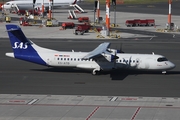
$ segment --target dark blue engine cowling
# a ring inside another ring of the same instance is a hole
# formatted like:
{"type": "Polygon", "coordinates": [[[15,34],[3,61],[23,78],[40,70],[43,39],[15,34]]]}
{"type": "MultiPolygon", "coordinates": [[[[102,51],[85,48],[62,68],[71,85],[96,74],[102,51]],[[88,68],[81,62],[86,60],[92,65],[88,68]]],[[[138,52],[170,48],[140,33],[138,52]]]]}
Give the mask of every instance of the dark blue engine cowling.
{"type": "Polygon", "coordinates": [[[117,53],[125,53],[121,50],[117,50],[117,53]]]}
{"type": "Polygon", "coordinates": [[[111,62],[112,62],[120,57],[113,55],[111,55],[111,62]]]}
{"type": "Polygon", "coordinates": [[[120,57],[110,54],[112,55],[109,54],[104,55],[104,57],[110,62],[115,62],[113,61],[119,58],[120,57]]]}

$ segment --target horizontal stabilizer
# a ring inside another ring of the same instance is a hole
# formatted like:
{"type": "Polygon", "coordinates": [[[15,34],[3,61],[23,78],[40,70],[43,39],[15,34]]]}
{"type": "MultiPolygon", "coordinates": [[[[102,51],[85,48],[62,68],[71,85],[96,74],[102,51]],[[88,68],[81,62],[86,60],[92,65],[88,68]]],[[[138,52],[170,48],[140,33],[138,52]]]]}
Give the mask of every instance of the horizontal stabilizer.
{"type": "Polygon", "coordinates": [[[14,53],[6,53],[5,55],[9,57],[15,58],[14,57],[14,53]]]}

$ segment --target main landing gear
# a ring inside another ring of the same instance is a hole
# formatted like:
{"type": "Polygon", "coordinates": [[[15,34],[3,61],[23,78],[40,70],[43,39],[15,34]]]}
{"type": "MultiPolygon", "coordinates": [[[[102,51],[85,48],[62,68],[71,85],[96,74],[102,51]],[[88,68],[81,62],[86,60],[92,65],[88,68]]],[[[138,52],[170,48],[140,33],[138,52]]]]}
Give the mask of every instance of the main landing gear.
{"type": "Polygon", "coordinates": [[[92,75],[99,75],[100,74],[100,70],[99,69],[95,69],[92,71],[92,75]]]}

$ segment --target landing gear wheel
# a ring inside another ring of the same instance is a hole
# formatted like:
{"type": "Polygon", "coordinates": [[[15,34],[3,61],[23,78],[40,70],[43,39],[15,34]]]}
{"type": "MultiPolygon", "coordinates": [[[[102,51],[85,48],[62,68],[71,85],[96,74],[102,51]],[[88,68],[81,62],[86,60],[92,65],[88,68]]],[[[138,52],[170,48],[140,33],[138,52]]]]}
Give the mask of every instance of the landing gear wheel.
{"type": "Polygon", "coordinates": [[[166,73],[166,71],[161,71],[163,72],[161,73],[165,75],[166,73]]]}
{"type": "Polygon", "coordinates": [[[99,75],[100,73],[100,71],[98,70],[93,70],[92,73],[92,75],[99,75]]]}

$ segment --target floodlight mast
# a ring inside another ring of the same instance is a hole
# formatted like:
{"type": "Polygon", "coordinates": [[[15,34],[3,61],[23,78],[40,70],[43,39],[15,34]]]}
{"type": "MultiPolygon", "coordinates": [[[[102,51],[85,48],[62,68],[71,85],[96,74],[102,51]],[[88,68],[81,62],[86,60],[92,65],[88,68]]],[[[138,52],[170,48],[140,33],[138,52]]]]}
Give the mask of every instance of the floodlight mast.
{"type": "Polygon", "coordinates": [[[106,25],[107,31],[106,35],[109,36],[110,34],[110,0],[106,0],[106,25]]]}
{"type": "Polygon", "coordinates": [[[169,9],[168,20],[168,24],[170,30],[171,28],[171,8],[172,0],[168,0],[169,5],[169,9]]]}

